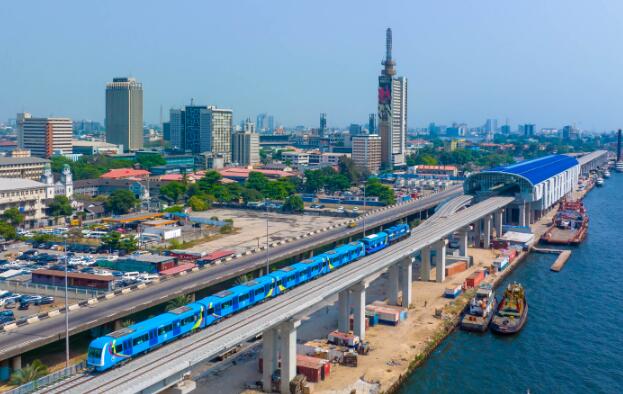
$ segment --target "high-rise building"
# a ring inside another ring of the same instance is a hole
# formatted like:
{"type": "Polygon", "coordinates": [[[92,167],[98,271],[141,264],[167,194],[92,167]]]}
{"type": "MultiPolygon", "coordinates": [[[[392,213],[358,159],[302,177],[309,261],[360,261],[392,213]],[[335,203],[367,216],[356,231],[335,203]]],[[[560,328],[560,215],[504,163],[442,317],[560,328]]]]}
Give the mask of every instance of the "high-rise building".
{"type": "Polygon", "coordinates": [[[258,133],[273,133],[276,127],[274,117],[265,113],[257,114],[256,121],[256,129],[258,133]]]}
{"type": "Polygon", "coordinates": [[[389,27],[386,32],[386,58],[382,63],[384,67],[379,77],[378,100],[378,129],[382,144],[382,165],[388,168],[401,167],[406,165],[405,151],[406,147],[407,119],[407,79],[404,77],[396,77],[395,62],[392,58],[391,52],[392,48],[392,33],[389,27]]]}
{"type": "Polygon", "coordinates": [[[327,125],[326,117],[326,113],[321,113],[320,116],[319,127],[318,134],[320,137],[324,137],[327,125]]]}
{"type": "Polygon", "coordinates": [[[519,125],[519,134],[523,135],[525,137],[533,137],[535,134],[535,125],[533,124],[522,124],[524,125],[519,125]]]}
{"type": "Polygon", "coordinates": [[[56,154],[72,154],[72,144],[73,124],[71,118],[30,118],[24,118],[21,127],[21,135],[20,139],[22,143],[20,148],[31,150],[31,155],[36,157],[49,158],[56,154]]]}
{"type": "Polygon", "coordinates": [[[169,143],[171,139],[170,130],[170,123],[168,122],[163,122],[162,124],[163,140],[165,141],[169,141],[169,143]]]}
{"type": "Polygon", "coordinates": [[[186,150],[185,127],[185,109],[170,109],[169,126],[169,132],[170,136],[171,148],[181,150],[186,150]]]}
{"type": "Polygon", "coordinates": [[[18,113],[16,117],[17,142],[18,146],[18,147],[23,148],[23,126],[25,119],[29,119],[33,116],[29,113],[26,112],[22,113],[18,113]]]}
{"type": "Polygon", "coordinates": [[[500,130],[501,134],[506,135],[510,135],[511,131],[511,129],[510,125],[506,124],[500,127],[500,130]]]}
{"type": "Polygon", "coordinates": [[[141,149],[143,146],[143,89],[142,84],[138,82],[133,78],[114,78],[112,82],[106,84],[106,138],[107,142],[117,145],[123,145],[125,151],[132,151],[141,149]]]}
{"type": "Polygon", "coordinates": [[[365,134],[352,137],[352,158],[355,164],[360,168],[368,170],[371,173],[378,173],[380,169],[381,165],[382,138],[378,135],[374,134],[365,134]]]}
{"type": "Polygon", "coordinates": [[[349,133],[351,137],[354,136],[364,134],[362,126],[358,124],[350,124],[349,129],[349,133]]]}
{"type": "Polygon", "coordinates": [[[369,114],[368,127],[368,134],[376,134],[376,117],[374,113],[370,113],[372,114],[369,114]]]}
{"type": "MultiPolygon", "coordinates": [[[[231,141],[233,126],[233,114],[231,109],[220,109],[213,106],[210,106],[200,111],[200,136],[199,145],[201,149],[198,153],[203,152],[212,152],[213,155],[222,155],[226,163],[230,163],[232,158],[231,153],[232,144],[231,141]]],[[[188,110],[187,112],[187,121],[188,119],[188,110]]]]}
{"type": "Polygon", "coordinates": [[[273,133],[275,130],[275,121],[273,116],[271,115],[269,115],[267,119],[267,124],[268,132],[273,133]]]}
{"type": "Polygon", "coordinates": [[[207,106],[193,105],[192,100],[190,105],[185,107],[184,114],[184,126],[185,124],[183,139],[184,150],[189,150],[195,154],[210,151],[210,143],[207,137],[208,133],[206,129],[202,131],[201,122],[202,113],[208,108],[207,106]]]}
{"type": "Polygon", "coordinates": [[[260,163],[260,158],[259,135],[255,131],[255,124],[249,121],[247,121],[243,126],[243,130],[236,132],[232,135],[232,162],[236,163],[243,166],[253,166],[260,163]]]}

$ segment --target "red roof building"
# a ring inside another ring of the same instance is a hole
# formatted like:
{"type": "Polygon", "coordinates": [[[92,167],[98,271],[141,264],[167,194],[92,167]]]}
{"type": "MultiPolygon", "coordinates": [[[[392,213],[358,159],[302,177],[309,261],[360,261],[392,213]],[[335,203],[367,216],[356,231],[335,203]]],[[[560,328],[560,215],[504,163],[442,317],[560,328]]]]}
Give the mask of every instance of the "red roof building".
{"type": "Polygon", "coordinates": [[[185,271],[189,270],[197,266],[193,263],[184,263],[179,265],[178,265],[168,269],[160,271],[159,274],[165,276],[169,276],[185,271]]]}
{"type": "Polygon", "coordinates": [[[105,179],[127,179],[134,178],[143,179],[147,178],[150,174],[147,170],[138,170],[130,168],[121,168],[119,169],[113,169],[106,173],[100,176],[100,178],[105,179]]]}
{"type": "Polygon", "coordinates": [[[258,172],[263,174],[269,178],[277,178],[295,176],[296,174],[292,172],[277,170],[253,169],[246,168],[242,167],[228,167],[218,171],[222,177],[238,181],[242,181],[246,180],[251,172],[258,172]]]}

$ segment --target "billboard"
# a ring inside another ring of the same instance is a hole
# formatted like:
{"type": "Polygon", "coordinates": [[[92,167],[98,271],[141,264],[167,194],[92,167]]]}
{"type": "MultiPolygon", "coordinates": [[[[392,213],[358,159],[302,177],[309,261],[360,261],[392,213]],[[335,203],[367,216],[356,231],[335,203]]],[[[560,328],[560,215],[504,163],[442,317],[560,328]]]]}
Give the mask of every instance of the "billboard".
{"type": "Polygon", "coordinates": [[[391,113],[391,83],[392,81],[390,76],[383,75],[379,77],[378,100],[378,113],[379,121],[385,121],[389,120],[391,113]]]}

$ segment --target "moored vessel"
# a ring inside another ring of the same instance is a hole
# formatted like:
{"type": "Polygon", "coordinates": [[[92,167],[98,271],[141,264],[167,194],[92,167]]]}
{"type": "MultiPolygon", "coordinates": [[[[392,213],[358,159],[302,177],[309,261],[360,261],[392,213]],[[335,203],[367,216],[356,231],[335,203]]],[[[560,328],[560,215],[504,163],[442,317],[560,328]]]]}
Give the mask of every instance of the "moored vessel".
{"type": "Polygon", "coordinates": [[[596,180],[596,186],[600,186],[599,187],[603,186],[605,182],[603,178],[602,177],[598,177],[596,180]]]}
{"type": "Polygon", "coordinates": [[[499,304],[496,312],[492,319],[490,326],[492,331],[501,334],[514,334],[520,331],[527,321],[528,307],[524,289],[522,285],[515,282],[507,286],[503,297],[499,304]]]}
{"type": "Polygon", "coordinates": [[[605,171],[604,169],[603,176],[605,178],[609,178],[611,175],[610,171],[607,168],[605,171]]]}
{"type": "Polygon", "coordinates": [[[617,161],[615,165],[615,170],[618,172],[623,172],[623,161],[617,161]]]}
{"type": "Polygon", "coordinates": [[[554,244],[577,245],[583,241],[587,235],[589,218],[582,201],[573,201],[563,200],[560,204],[559,209],[554,219],[552,227],[546,231],[541,238],[542,242],[554,244]]]}
{"type": "Polygon", "coordinates": [[[470,300],[467,311],[464,314],[461,321],[461,329],[468,331],[477,331],[482,332],[486,331],[495,312],[497,305],[497,301],[494,294],[493,287],[489,284],[482,284],[477,290],[476,295],[470,300]]]}

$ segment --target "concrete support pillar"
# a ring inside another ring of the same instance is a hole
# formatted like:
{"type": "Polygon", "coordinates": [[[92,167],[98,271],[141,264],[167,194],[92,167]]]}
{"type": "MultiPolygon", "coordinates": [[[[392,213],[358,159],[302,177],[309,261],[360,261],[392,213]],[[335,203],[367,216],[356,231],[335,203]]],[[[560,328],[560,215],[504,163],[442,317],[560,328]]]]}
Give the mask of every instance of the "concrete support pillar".
{"type": "Polygon", "coordinates": [[[474,247],[479,248],[481,247],[481,242],[480,244],[481,238],[481,221],[480,219],[476,221],[475,221],[473,225],[474,237],[474,247]]]}
{"type": "Polygon", "coordinates": [[[430,281],[431,261],[431,248],[428,246],[425,247],[420,250],[421,260],[421,273],[420,273],[422,281],[430,281]]]}
{"type": "Polygon", "coordinates": [[[525,203],[520,203],[519,208],[519,225],[522,226],[526,226],[526,208],[525,203]]]}
{"type": "Polygon", "coordinates": [[[122,320],[120,319],[118,319],[114,321],[114,331],[121,330],[119,329],[123,328],[122,324],[122,320]]]}
{"type": "Polygon", "coordinates": [[[281,347],[281,371],[280,392],[283,394],[290,394],[290,382],[296,375],[296,359],[297,354],[296,343],[297,327],[300,326],[300,321],[287,321],[280,324],[281,347]]]}
{"type": "Polygon", "coordinates": [[[188,295],[189,296],[190,302],[195,302],[196,300],[196,293],[193,292],[188,295]]]}
{"type": "Polygon", "coordinates": [[[351,293],[354,312],[353,333],[358,336],[359,336],[361,340],[365,340],[365,319],[366,289],[369,283],[361,282],[351,288],[351,293]]]}
{"type": "Polygon", "coordinates": [[[338,330],[342,332],[350,332],[349,325],[350,314],[349,295],[349,290],[343,290],[338,295],[339,316],[338,317],[338,330]]]}
{"type": "Polygon", "coordinates": [[[404,308],[408,308],[412,301],[412,260],[410,256],[408,256],[401,262],[402,274],[402,305],[404,308]]]}
{"type": "Polygon", "coordinates": [[[309,258],[313,257],[314,256],[314,252],[312,249],[309,253],[309,258]]]}
{"type": "Polygon", "coordinates": [[[435,247],[436,253],[435,259],[436,267],[436,282],[440,283],[445,280],[446,256],[446,245],[447,239],[442,239],[436,243],[435,247]]]}
{"type": "Polygon", "coordinates": [[[491,215],[486,215],[484,219],[484,242],[483,246],[485,249],[489,249],[491,245],[491,237],[492,219],[491,215]]]}
{"type": "Polygon", "coordinates": [[[277,351],[277,330],[273,328],[264,331],[262,336],[263,338],[263,365],[262,378],[263,390],[266,392],[272,392],[272,373],[276,370],[278,361],[277,351]]]}
{"type": "Polygon", "coordinates": [[[389,284],[388,293],[389,304],[394,305],[398,305],[399,281],[399,270],[400,268],[398,264],[395,264],[389,267],[389,284]]]}
{"type": "Polygon", "coordinates": [[[22,360],[21,355],[17,355],[11,359],[11,370],[14,371],[21,369],[22,369],[22,360]]]}
{"type": "Polygon", "coordinates": [[[462,256],[467,256],[468,244],[468,238],[469,230],[467,229],[461,229],[459,232],[459,254],[462,256]]]}
{"type": "Polygon", "coordinates": [[[495,221],[496,235],[498,238],[502,236],[502,229],[504,221],[503,222],[504,215],[504,211],[505,210],[501,209],[495,213],[495,221]]]}

